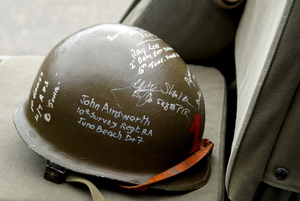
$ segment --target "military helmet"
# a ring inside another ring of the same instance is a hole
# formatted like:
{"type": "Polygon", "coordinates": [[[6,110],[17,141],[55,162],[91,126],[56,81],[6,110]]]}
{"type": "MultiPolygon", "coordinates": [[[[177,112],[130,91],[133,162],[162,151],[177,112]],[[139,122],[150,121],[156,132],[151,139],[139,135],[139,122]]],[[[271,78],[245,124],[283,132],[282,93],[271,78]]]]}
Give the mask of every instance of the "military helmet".
{"type": "MultiPolygon", "coordinates": [[[[83,29],[63,40],[51,50],[42,63],[33,84],[28,98],[20,103],[15,110],[14,117],[15,125],[20,135],[28,146],[37,153],[53,163],[65,168],[79,173],[107,178],[136,185],[143,184],[152,177],[184,161],[203,148],[201,144],[205,119],[205,113],[203,96],[196,80],[189,68],[176,52],[158,37],[149,32],[139,28],[120,24],[102,24],[83,29]]],[[[206,182],[209,169],[207,161],[190,166],[195,166],[173,178],[151,185],[151,187],[168,190],[191,190],[199,187],[206,182]]]]}

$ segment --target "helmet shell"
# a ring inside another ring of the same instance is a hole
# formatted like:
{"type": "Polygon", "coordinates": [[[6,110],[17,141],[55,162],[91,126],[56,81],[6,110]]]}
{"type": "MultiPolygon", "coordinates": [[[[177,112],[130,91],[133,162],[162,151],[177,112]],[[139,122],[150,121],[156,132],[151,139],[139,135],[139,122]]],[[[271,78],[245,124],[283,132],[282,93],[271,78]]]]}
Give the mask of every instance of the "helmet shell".
{"type": "Polygon", "coordinates": [[[142,29],[120,24],[101,24],[84,29],[68,37],[55,46],[46,57],[41,66],[34,81],[28,98],[19,104],[15,112],[14,119],[17,130],[29,147],[42,156],[51,161],[68,169],[78,172],[136,184],[142,183],[151,177],[173,166],[182,161],[198,149],[202,137],[204,126],[204,103],[201,91],[195,78],[186,64],[174,50],[156,36],[142,29]],[[192,127],[194,121],[200,121],[200,131],[192,127]]]}

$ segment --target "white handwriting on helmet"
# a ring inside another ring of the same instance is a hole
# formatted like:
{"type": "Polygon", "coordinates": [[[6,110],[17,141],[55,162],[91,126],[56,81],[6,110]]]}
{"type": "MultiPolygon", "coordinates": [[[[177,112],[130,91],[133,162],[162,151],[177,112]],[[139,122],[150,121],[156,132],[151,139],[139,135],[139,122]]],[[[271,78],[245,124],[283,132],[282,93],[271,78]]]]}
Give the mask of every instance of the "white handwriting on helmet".
{"type": "MultiPolygon", "coordinates": [[[[153,44],[149,44],[148,42],[148,48],[142,47],[138,49],[132,49],[130,50],[132,58],[133,58],[132,62],[128,63],[131,69],[136,69],[134,68],[138,67],[138,74],[142,74],[145,72],[145,68],[147,68],[147,67],[151,69],[160,67],[165,62],[170,59],[172,59],[180,57],[176,52],[173,52],[171,47],[160,47],[160,44],[157,43],[153,44]],[[170,55],[162,55],[164,52],[169,53],[167,52],[172,51],[170,55]]],[[[137,46],[144,43],[145,42],[154,41],[152,40],[148,40],[138,44],[137,46]]]]}
{"type": "Polygon", "coordinates": [[[77,113],[82,116],[82,115],[86,114],[89,118],[98,122],[100,122],[106,125],[110,126],[110,128],[115,128],[117,126],[117,122],[112,121],[108,119],[102,118],[104,117],[97,116],[95,112],[90,112],[90,110],[88,109],[83,109],[79,107],[78,106],[76,113],[77,113]]]}
{"type": "MultiPolygon", "coordinates": [[[[47,123],[51,121],[51,114],[49,110],[53,108],[56,99],[60,89],[59,84],[60,86],[60,82],[57,83],[58,86],[54,87],[52,94],[48,100],[46,98],[48,94],[51,94],[51,90],[50,92],[48,91],[52,89],[54,83],[51,83],[52,87],[49,90],[50,83],[44,78],[44,73],[40,72],[36,85],[32,93],[31,105],[30,106],[31,110],[34,114],[34,119],[38,122],[40,118],[44,119],[47,123]]],[[[56,75],[54,76],[57,76],[57,72],[56,75]]]]}
{"type": "Polygon", "coordinates": [[[83,126],[92,130],[95,129],[96,126],[95,125],[90,123],[84,120],[86,120],[86,119],[82,117],[81,116],[78,122],[79,124],[83,126]]]}
{"type": "Polygon", "coordinates": [[[86,114],[91,118],[100,121],[100,120],[104,121],[105,118],[98,116],[97,113],[98,112],[103,115],[103,113],[109,114],[110,115],[117,119],[122,118],[120,119],[124,120],[145,125],[145,126],[149,126],[151,122],[150,121],[149,117],[148,117],[144,115],[140,117],[127,114],[125,114],[121,111],[115,110],[112,108],[110,108],[108,103],[106,102],[102,107],[101,104],[96,102],[94,98],[91,98],[87,95],[82,95],[82,97],[79,102],[83,105],[87,106],[92,109],[96,110],[96,112],[91,111],[88,109],[83,110],[82,111],[80,107],[77,108],[77,112],[75,113],[79,113],[81,115],[85,113],[86,114]]]}
{"type": "Polygon", "coordinates": [[[165,85],[165,90],[161,89],[161,92],[164,94],[169,95],[173,98],[177,98],[176,99],[186,103],[194,109],[197,110],[194,105],[190,103],[189,98],[187,95],[182,92],[177,92],[177,90],[174,90],[174,85],[175,84],[171,85],[170,84],[166,82],[165,85]]]}
{"type": "Polygon", "coordinates": [[[97,104],[94,100],[94,99],[93,97],[90,101],[90,99],[85,99],[89,97],[88,95],[82,95],[82,99],[80,99],[80,103],[84,105],[88,106],[98,111],[100,107],[100,104],[97,104]]]}
{"type": "Polygon", "coordinates": [[[135,89],[132,95],[132,97],[135,97],[139,99],[138,103],[137,104],[138,107],[144,105],[144,104],[152,102],[152,93],[155,92],[160,92],[160,90],[154,85],[156,84],[148,83],[144,82],[146,81],[141,81],[141,79],[139,79],[139,80],[133,83],[132,86],[135,89]]]}
{"type": "Polygon", "coordinates": [[[151,122],[150,121],[149,117],[144,115],[139,117],[131,115],[125,114],[121,111],[115,110],[109,106],[109,103],[104,103],[103,105],[97,102],[95,98],[91,97],[88,95],[82,95],[78,102],[83,106],[78,106],[76,112],[79,116],[79,120],[76,121],[79,125],[88,129],[93,130],[97,133],[114,138],[125,141],[130,142],[136,142],[138,145],[144,141],[143,135],[146,136],[152,137],[153,133],[152,129],[143,128],[143,126],[149,126],[151,122]],[[131,125],[122,121],[122,120],[134,123],[131,125]],[[110,119],[109,115],[110,117],[115,119],[119,119],[118,121],[110,119]],[[134,134],[138,136],[130,136],[134,134]],[[122,134],[126,131],[125,135],[122,134]]]}
{"type": "Polygon", "coordinates": [[[142,129],[138,126],[132,126],[125,123],[123,123],[120,125],[120,129],[121,129],[125,130],[127,134],[132,134],[133,132],[143,135],[152,136],[152,130],[144,129],[146,128],[142,129]]]}
{"type": "Polygon", "coordinates": [[[118,138],[120,141],[122,137],[121,131],[117,132],[115,132],[102,128],[102,126],[100,125],[96,126],[96,125],[86,121],[86,119],[82,117],[81,116],[78,122],[78,124],[84,127],[88,128],[92,130],[94,130],[98,133],[100,133],[104,135],[111,136],[109,137],[118,138]]]}
{"type": "MultiPolygon", "coordinates": [[[[93,130],[97,133],[101,134],[105,136],[108,136],[115,139],[122,140],[123,136],[122,131],[120,130],[115,131],[107,129],[103,126],[101,125],[97,125],[87,121],[85,118],[82,117],[81,116],[77,122],[80,126],[93,130]]],[[[141,142],[144,142],[144,140],[142,136],[132,136],[130,135],[134,132],[128,131],[126,131],[127,134],[123,141],[132,142],[137,142],[138,146],[141,142]]],[[[134,128],[134,127],[126,125],[127,124],[122,124],[120,127],[121,129],[128,130],[132,130],[133,127],[136,133],[140,134],[140,127],[138,126],[134,128]]],[[[152,130],[143,129],[141,132],[141,135],[145,135],[152,136],[152,130]]]]}
{"type": "Polygon", "coordinates": [[[129,141],[133,142],[137,141],[137,144],[141,144],[139,143],[144,142],[143,137],[139,136],[135,137],[137,138],[130,136],[132,135],[127,134],[126,139],[125,137],[124,141],[129,141]]]}
{"type": "Polygon", "coordinates": [[[116,138],[120,140],[122,139],[122,135],[121,131],[115,132],[105,129],[103,129],[101,125],[99,125],[96,130],[97,133],[102,133],[100,134],[106,135],[110,137],[116,138]]]}
{"type": "Polygon", "coordinates": [[[193,87],[191,86],[195,87],[197,86],[197,82],[195,77],[194,76],[191,72],[188,66],[187,67],[187,72],[185,77],[184,78],[184,79],[189,86],[189,87],[193,87]]]}

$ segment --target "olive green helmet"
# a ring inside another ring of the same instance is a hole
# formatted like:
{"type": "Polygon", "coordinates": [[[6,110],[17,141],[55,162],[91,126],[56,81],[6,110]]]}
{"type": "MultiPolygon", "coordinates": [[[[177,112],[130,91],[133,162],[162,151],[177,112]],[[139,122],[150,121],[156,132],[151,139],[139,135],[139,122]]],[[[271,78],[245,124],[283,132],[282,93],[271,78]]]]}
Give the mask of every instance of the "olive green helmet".
{"type": "MultiPolygon", "coordinates": [[[[202,149],[201,145],[205,119],[204,103],[201,91],[195,78],[186,64],[174,50],[156,36],[142,29],[120,24],[103,24],[84,29],[68,37],[55,46],[46,57],[41,66],[34,81],[28,98],[19,104],[14,113],[14,122],[19,133],[28,146],[41,156],[54,163],[69,170],[89,175],[99,176],[136,185],[146,183],[150,178],[167,170],[186,160],[202,149]]],[[[166,181],[154,182],[150,187],[168,190],[190,190],[200,187],[207,181],[209,169],[207,161],[196,162],[171,179],[161,179],[166,181]]]]}

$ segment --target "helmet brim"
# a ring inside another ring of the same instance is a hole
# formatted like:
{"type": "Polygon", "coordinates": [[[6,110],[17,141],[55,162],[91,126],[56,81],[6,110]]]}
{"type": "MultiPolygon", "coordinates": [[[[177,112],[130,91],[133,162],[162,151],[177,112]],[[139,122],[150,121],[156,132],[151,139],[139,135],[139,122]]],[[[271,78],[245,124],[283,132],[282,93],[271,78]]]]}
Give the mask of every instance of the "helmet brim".
{"type": "MultiPolygon", "coordinates": [[[[51,161],[58,165],[63,167],[69,170],[83,174],[111,179],[120,181],[129,180],[131,174],[130,172],[128,177],[126,180],[126,173],[122,173],[119,178],[116,178],[115,172],[111,172],[111,171],[101,167],[95,166],[95,164],[89,163],[85,163],[81,160],[76,158],[72,158],[63,153],[56,149],[48,142],[39,135],[34,125],[27,120],[25,109],[27,100],[23,100],[16,108],[13,115],[14,121],[15,126],[20,136],[27,145],[35,152],[47,160],[51,161]]],[[[150,188],[155,189],[169,191],[189,191],[197,189],[203,186],[208,182],[210,175],[211,170],[208,158],[206,156],[205,158],[189,169],[184,172],[180,174],[160,182],[151,185],[150,188]]],[[[138,183],[132,183],[130,184],[138,185],[138,183]]],[[[149,179],[152,175],[149,175],[149,179]]]]}

